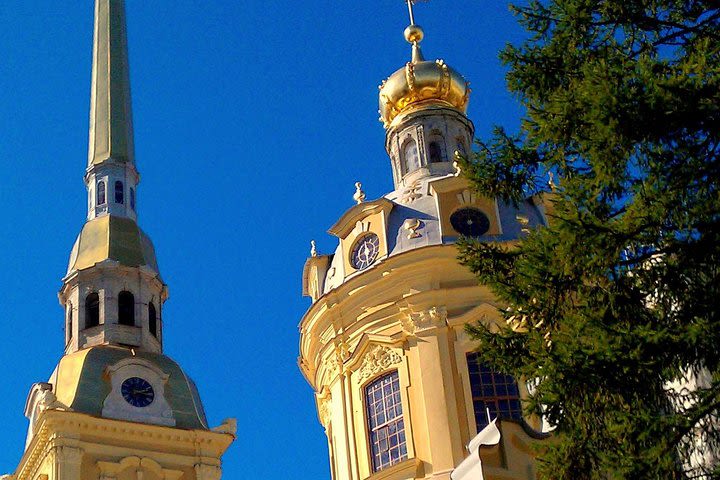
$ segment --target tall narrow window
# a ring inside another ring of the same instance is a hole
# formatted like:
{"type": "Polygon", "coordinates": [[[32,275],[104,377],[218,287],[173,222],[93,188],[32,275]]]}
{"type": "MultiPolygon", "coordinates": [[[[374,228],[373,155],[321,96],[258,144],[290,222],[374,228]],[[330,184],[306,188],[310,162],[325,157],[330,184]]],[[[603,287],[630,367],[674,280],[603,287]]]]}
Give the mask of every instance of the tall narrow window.
{"type": "Polygon", "coordinates": [[[99,325],[99,296],[97,292],[92,292],[86,297],[85,308],[85,328],[90,328],[99,325]]]}
{"type": "Polygon", "coordinates": [[[135,324],[134,298],[133,294],[127,291],[121,291],[118,297],[118,324],[125,325],[134,326],[135,324]]]}
{"type": "Polygon", "coordinates": [[[398,372],[395,371],[381,377],[369,384],[365,390],[366,408],[372,458],[372,465],[373,473],[398,463],[407,458],[407,447],[405,435],[398,372]]]}
{"type": "Polygon", "coordinates": [[[104,181],[100,181],[97,185],[97,205],[104,205],[106,202],[106,185],[104,181]]]}
{"type": "Polygon", "coordinates": [[[419,167],[419,162],[417,145],[414,140],[410,140],[404,144],[402,157],[403,159],[403,169],[404,167],[403,175],[415,170],[419,167]]]}
{"type": "Polygon", "coordinates": [[[156,309],[153,302],[150,302],[148,306],[149,322],[149,331],[153,336],[157,337],[157,314],[156,309]]]}
{"type": "Polygon", "coordinates": [[[446,162],[447,158],[443,140],[441,137],[437,137],[430,142],[428,147],[430,162],[435,163],[446,162]]]}
{"type": "Polygon", "coordinates": [[[73,336],[73,307],[71,303],[68,303],[67,315],[66,330],[66,334],[67,342],[69,343],[73,336]]]}
{"type": "Polygon", "coordinates": [[[136,201],[135,196],[135,192],[134,188],[131,187],[129,190],[130,194],[130,206],[133,211],[135,211],[136,201]]]}
{"type": "Polygon", "coordinates": [[[517,383],[512,376],[494,372],[480,361],[477,353],[468,353],[467,360],[477,431],[481,431],[488,423],[488,415],[486,409],[489,410],[490,418],[522,419],[522,412],[517,383]]]}
{"type": "Polygon", "coordinates": [[[124,190],[123,183],[120,181],[116,181],[115,184],[115,203],[122,204],[124,203],[124,190]]]}

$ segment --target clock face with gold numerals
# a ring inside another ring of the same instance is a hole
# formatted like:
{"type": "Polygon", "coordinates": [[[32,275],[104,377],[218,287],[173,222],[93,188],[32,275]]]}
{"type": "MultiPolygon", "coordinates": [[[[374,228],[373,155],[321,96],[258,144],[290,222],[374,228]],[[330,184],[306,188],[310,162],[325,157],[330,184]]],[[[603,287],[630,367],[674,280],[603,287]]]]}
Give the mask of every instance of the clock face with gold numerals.
{"type": "Polygon", "coordinates": [[[368,233],[359,238],[355,243],[352,250],[350,260],[354,269],[361,270],[367,268],[375,261],[379,253],[379,239],[377,235],[373,233],[368,233]]]}
{"type": "Polygon", "coordinates": [[[152,385],[144,379],[137,377],[131,377],[124,381],[121,386],[121,393],[124,399],[131,405],[140,408],[146,407],[153,402],[155,395],[152,385]]]}

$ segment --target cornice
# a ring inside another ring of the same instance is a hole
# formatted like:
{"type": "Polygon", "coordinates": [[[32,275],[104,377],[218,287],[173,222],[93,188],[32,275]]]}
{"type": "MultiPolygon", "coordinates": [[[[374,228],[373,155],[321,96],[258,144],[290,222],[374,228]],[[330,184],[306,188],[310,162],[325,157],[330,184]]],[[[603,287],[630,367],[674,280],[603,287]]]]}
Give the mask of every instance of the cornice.
{"type": "Polygon", "coordinates": [[[357,222],[365,218],[370,215],[380,212],[385,212],[386,216],[395,205],[392,201],[382,197],[373,201],[363,202],[356,205],[347,210],[340,218],[327,232],[339,238],[345,238],[355,226],[357,222]]]}
{"type": "Polygon", "coordinates": [[[199,451],[204,450],[219,458],[235,439],[235,434],[206,430],[189,430],[101,418],[81,413],[55,410],[47,410],[41,413],[37,421],[36,434],[27,448],[18,468],[15,480],[25,480],[33,478],[33,474],[47,453],[63,436],[63,431],[71,432],[74,437],[85,434],[96,437],[109,436],[116,442],[119,437],[142,437],[144,441],[151,440],[159,449],[185,444],[189,450],[199,451]]]}

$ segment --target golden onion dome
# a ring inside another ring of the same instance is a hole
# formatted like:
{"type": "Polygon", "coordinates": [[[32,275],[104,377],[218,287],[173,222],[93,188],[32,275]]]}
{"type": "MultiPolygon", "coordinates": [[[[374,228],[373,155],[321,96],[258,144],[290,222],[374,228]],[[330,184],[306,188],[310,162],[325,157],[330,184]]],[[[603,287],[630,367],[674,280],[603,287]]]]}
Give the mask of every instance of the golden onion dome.
{"type": "Polygon", "coordinates": [[[379,103],[380,120],[386,128],[390,127],[395,119],[402,114],[419,110],[429,106],[444,106],[456,109],[462,113],[466,113],[470,93],[469,84],[461,75],[442,60],[427,61],[423,58],[419,44],[424,35],[422,29],[417,25],[410,25],[404,32],[406,40],[412,44],[412,60],[380,84],[379,103]]]}

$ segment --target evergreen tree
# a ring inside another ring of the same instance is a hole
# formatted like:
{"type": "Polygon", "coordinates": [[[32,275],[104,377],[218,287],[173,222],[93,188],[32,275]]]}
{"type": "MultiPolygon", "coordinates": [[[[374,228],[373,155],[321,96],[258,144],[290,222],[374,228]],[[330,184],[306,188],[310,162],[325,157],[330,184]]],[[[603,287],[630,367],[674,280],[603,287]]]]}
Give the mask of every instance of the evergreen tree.
{"type": "Polygon", "coordinates": [[[460,243],[460,260],[475,272],[480,282],[491,286],[506,308],[502,313],[506,322],[497,328],[480,323],[467,328],[479,341],[479,355],[493,368],[536,383],[525,409],[542,413],[556,428],[554,438],[539,454],[540,477],[547,479],[661,479],[720,478],[717,456],[720,449],[720,268],[720,3],[716,0],[536,0],[512,8],[529,34],[524,44],[506,47],[500,58],[509,67],[508,86],[527,110],[519,134],[511,135],[498,127],[492,139],[478,142],[478,152],[460,162],[465,173],[479,193],[516,203],[541,197],[548,203],[548,225],[530,233],[512,247],[466,239],[460,243]],[[555,173],[557,186],[551,192],[546,180],[548,172],[555,173]]]}

